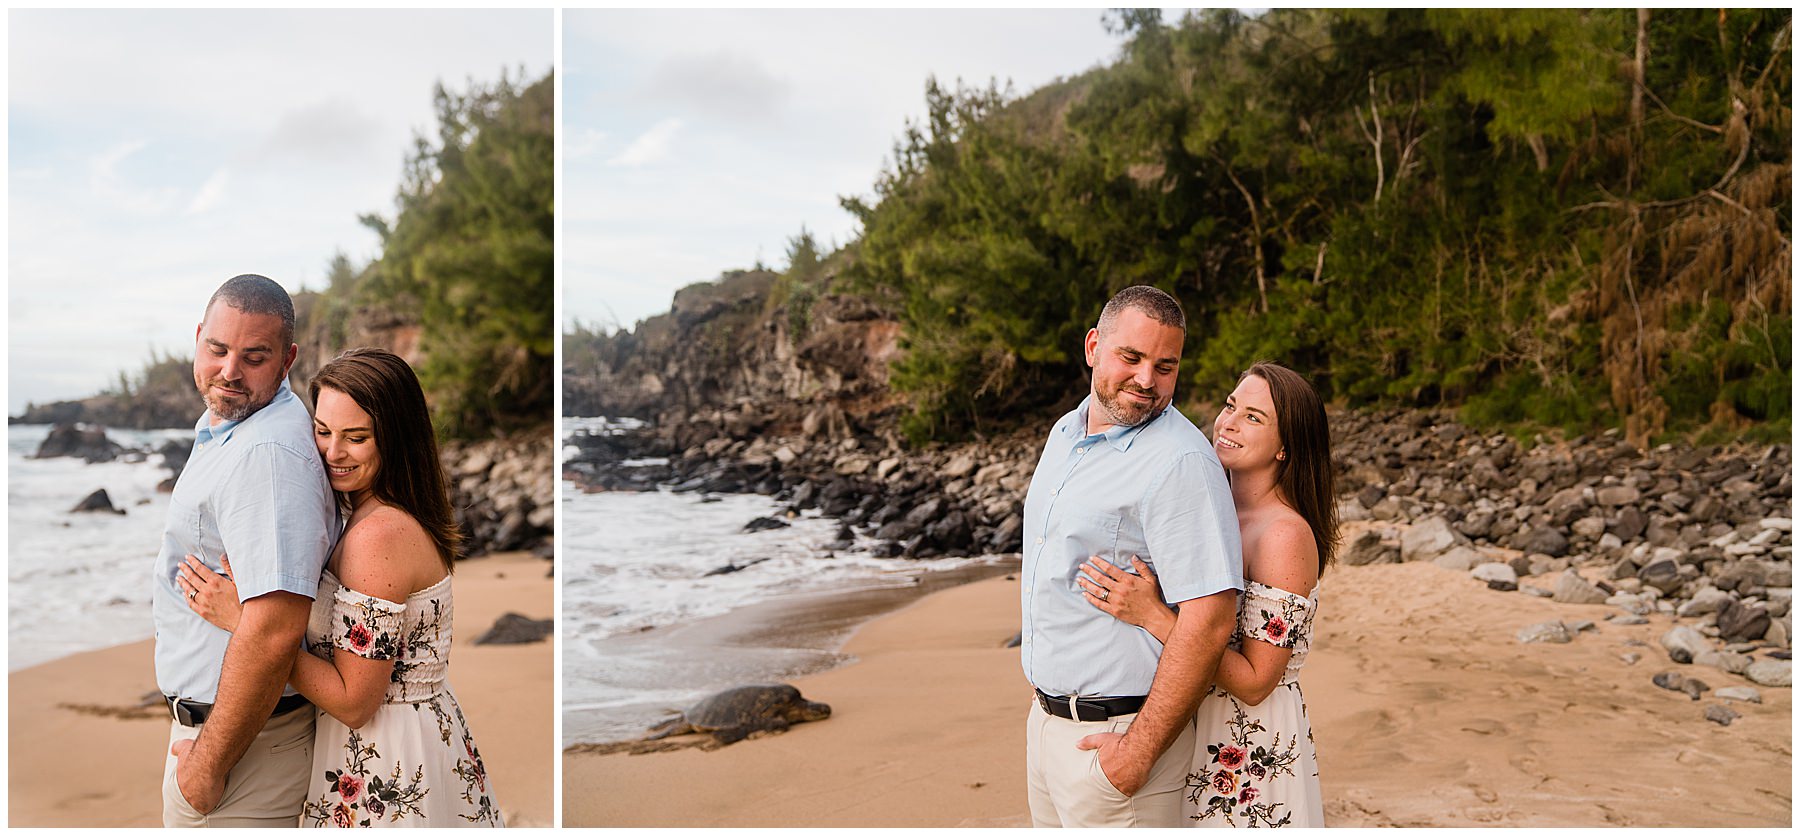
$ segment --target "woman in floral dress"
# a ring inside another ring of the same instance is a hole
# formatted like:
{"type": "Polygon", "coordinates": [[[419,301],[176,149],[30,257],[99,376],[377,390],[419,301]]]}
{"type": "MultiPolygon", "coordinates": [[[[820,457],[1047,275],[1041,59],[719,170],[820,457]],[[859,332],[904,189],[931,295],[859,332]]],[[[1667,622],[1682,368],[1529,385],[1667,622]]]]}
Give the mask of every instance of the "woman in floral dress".
{"type": "MultiPolygon", "coordinates": [[[[377,349],[353,349],[327,364],[311,382],[317,446],[348,521],[322,578],[307,630],[309,653],[299,653],[289,681],[319,709],[312,774],[301,823],[316,826],[504,826],[479,754],[447,679],[452,619],[451,571],[462,542],[452,512],[423,394],[412,369],[398,356],[377,349]]],[[[217,575],[191,556],[183,573],[191,607],[217,626],[232,631],[241,611],[228,560],[217,575]]]]}
{"type": "MultiPolygon", "coordinates": [[[[1213,683],[1196,716],[1198,746],[1188,778],[1189,816],[1197,826],[1324,826],[1315,749],[1297,676],[1309,648],[1320,577],[1333,558],[1338,539],[1328,425],[1322,402],[1310,385],[1295,372],[1272,363],[1258,363],[1245,372],[1214,423],[1213,442],[1221,463],[1228,472],[1241,531],[1246,582],[1230,647],[1223,653],[1213,683]]],[[[1149,566],[1134,558],[1136,576],[1096,559],[1083,566],[1085,589],[1092,604],[1165,640],[1175,622],[1149,566]]]]}

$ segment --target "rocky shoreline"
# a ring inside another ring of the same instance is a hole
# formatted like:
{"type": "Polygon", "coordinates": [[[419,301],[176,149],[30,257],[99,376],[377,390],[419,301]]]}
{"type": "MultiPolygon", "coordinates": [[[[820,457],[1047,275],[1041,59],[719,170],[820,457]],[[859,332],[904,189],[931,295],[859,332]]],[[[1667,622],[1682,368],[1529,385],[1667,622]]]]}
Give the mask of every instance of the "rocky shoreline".
{"type": "MultiPolygon", "coordinates": [[[[1614,432],[1568,440],[1535,439],[1532,444],[1463,426],[1448,411],[1386,410],[1332,413],[1340,512],[1347,533],[1338,555],[1345,564],[1430,561],[1501,593],[1541,595],[1561,602],[1610,604],[1619,623],[1642,623],[1653,613],[1675,621],[1662,643],[1671,663],[1708,666],[1766,687],[1788,687],[1791,663],[1792,461],[1789,446],[1708,448],[1670,445],[1639,451],[1614,432]]],[[[895,436],[853,431],[827,409],[806,414],[798,433],[776,435],[741,408],[698,411],[682,420],[571,438],[579,452],[564,463],[563,475],[583,491],[667,489],[769,495],[795,513],[814,508],[842,523],[839,540],[847,545],[857,533],[875,538],[878,557],[907,558],[1017,552],[1022,531],[1021,506],[1041,447],[1043,430],[1023,430],[967,443],[908,450],[895,436]]],[[[1520,641],[1570,641],[1592,624],[1574,623],[1527,627],[1520,641]]]]}
{"type": "MultiPolygon", "coordinates": [[[[440,456],[449,484],[455,516],[465,536],[464,557],[475,557],[495,552],[528,551],[549,561],[554,555],[554,482],[549,465],[552,453],[550,434],[547,430],[476,442],[448,442],[440,445],[440,456]]],[[[161,491],[171,491],[192,449],[192,440],[168,441],[156,450],[128,448],[106,437],[104,427],[82,424],[56,424],[33,457],[40,458],[70,456],[92,463],[116,460],[142,461],[152,454],[160,454],[172,475],[158,486],[161,491]]],[[[117,512],[101,490],[72,508],[72,512],[117,512]]]]}

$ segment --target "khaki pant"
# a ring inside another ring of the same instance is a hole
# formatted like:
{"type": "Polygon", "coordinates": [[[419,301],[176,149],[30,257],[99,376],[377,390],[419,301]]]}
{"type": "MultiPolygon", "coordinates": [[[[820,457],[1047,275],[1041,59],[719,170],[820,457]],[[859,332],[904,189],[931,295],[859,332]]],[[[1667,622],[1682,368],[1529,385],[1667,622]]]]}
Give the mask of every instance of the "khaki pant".
{"type": "MultiPolygon", "coordinates": [[[[296,827],[304,805],[312,763],[316,709],[309,705],[270,719],[238,763],[230,770],[219,805],[211,814],[199,814],[179,791],[175,775],[176,758],[167,755],[163,780],[163,823],[165,827],[296,827]]],[[[186,727],[172,721],[170,743],[199,736],[200,727],[186,727]]]]}
{"type": "Polygon", "coordinates": [[[1186,780],[1194,756],[1195,732],[1191,718],[1151,770],[1145,786],[1135,795],[1127,798],[1112,785],[1098,764],[1098,749],[1080,750],[1075,744],[1087,735],[1106,732],[1125,733],[1137,715],[1124,715],[1103,721],[1079,722],[1050,715],[1034,699],[1028,716],[1026,749],[1029,807],[1035,827],[1176,827],[1188,825],[1184,807],[1186,780]]]}

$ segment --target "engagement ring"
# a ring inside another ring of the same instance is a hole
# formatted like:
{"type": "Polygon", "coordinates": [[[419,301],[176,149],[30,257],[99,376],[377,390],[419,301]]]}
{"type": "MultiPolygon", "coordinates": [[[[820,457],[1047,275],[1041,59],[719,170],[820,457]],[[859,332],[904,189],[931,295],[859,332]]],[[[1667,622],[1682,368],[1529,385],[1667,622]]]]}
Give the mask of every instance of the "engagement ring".
{"type": "Polygon", "coordinates": [[[190,599],[197,597],[197,590],[189,590],[188,595],[190,599]]]}
{"type": "Polygon", "coordinates": [[[1098,595],[1099,599],[1105,602],[1109,600],[1110,593],[1109,589],[1102,588],[1098,595]]]}

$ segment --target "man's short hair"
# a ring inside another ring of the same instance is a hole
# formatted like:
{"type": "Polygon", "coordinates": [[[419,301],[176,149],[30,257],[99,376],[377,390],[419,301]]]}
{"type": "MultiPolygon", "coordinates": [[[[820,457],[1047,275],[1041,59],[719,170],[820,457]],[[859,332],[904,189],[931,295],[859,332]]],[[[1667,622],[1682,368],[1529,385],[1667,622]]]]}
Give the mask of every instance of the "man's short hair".
{"type": "Polygon", "coordinates": [[[222,301],[243,313],[278,316],[282,323],[282,350],[293,343],[296,318],[292,299],[284,288],[269,278],[256,274],[241,274],[228,280],[218,288],[209,300],[203,320],[209,316],[214,304],[222,301]]]}
{"type": "Polygon", "coordinates": [[[1185,330],[1185,316],[1179,302],[1167,292],[1151,286],[1138,285],[1125,288],[1117,293],[1104,306],[1096,326],[1098,333],[1103,337],[1109,334],[1119,315],[1128,308],[1136,309],[1160,324],[1185,330]]]}

